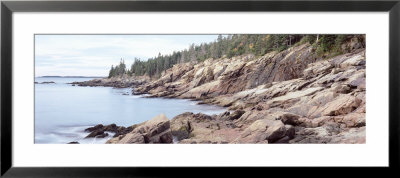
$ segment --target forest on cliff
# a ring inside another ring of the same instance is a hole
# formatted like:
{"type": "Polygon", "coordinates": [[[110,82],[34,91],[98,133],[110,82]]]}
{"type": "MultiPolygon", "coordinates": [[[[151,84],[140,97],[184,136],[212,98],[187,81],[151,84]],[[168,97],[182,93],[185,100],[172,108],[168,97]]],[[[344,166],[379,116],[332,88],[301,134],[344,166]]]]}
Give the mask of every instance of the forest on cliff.
{"type": "Polygon", "coordinates": [[[216,59],[224,57],[229,58],[236,56],[247,54],[252,54],[256,56],[261,56],[273,51],[277,51],[280,52],[294,46],[300,45],[306,43],[310,43],[318,57],[333,57],[350,51],[348,50],[344,44],[349,42],[352,39],[356,38],[359,43],[365,47],[365,35],[351,35],[341,34],[337,35],[329,34],[325,34],[321,35],[317,34],[236,34],[232,35],[218,35],[218,38],[214,42],[198,44],[192,44],[186,49],[179,51],[175,51],[171,54],[167,54],[163,55],[159,53],[156,57],[150,58],[145,61],[135,57],[134,63],[128,69],[123,59],[122,58],[118,65],[112,66],[109,72],[109,78],[126,74],[133,76],[141,76],[146,75],[152,78],[159,78],[164,71],[176,64],[189,62],[198,63],[210,58],[216,59]]]}

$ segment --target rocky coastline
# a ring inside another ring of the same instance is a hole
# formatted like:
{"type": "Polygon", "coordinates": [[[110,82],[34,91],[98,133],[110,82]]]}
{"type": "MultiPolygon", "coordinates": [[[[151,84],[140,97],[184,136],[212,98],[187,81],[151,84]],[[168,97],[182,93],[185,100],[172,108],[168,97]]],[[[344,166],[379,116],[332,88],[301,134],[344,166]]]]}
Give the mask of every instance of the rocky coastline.
{"type": "Polygon", "coordinates": [[[55,82],[53,81],[46,81],[42,82],[38,83],[40,82],[34,82],[34,84],[55,84],[55,82]]]}
{"type": "Polygon", "coordinates": [[[102,86],[103,87],[124,88],[128,88],[137,86],[142,85],[149,81],[150,80],[146,77],[132,77],[125,75],[124,76],[109,78],[102,78],[90,80],[89,81],[75,82],[67,83],[72,85],[73,86],[98,87],[102,86]]]}
{"type": "Polygon", "coordinates": [[[218,115],[207,115],[200,113],[183,113],[173,118],[168,119],[164,114],[147,121],[127,128],[122,128],[114,125],[111,130],[103,126],[98,126],[103,133],[99,132],[93,136],[103,136],[105,131],[114,130],[115,136],[106,142],[110,144],[121,143],[180,143],[184,144],[205,143],[366,143],[366,137],[366,66],[365,49],[355,42],[342,46],[348,49],[348,53],[335,56],[317,56],[312,46],[308,43],[296,46],[280,52],[272,52],[259,57],[252,55],[237,56],[232,58],[208,59],[200,63],[183,63],[175,65],[163,73],[159,79],[153,80],[134,77],[103,79],[97,79],[86,82],[75,82],[71,84],[82,86],[107,86],[119,88],[132,87],[134,95],[147,94],[151,97],[162,97],[198,100],[202,104],[210,104],[228,107],[229,111],[218,115]]]}

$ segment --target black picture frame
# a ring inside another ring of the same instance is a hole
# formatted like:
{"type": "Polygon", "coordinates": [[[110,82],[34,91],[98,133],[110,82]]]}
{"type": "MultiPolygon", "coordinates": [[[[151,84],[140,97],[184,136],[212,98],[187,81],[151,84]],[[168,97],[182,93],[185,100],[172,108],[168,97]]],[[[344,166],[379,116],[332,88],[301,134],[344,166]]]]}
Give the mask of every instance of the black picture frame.
{"type": "MultiPolygon", "coordinates": [[[[174,175],[179,176],[179,171],[174,168],[140,168],[118,167],[79,167],[57,168],[21,168],[12,166],[12,47],[12,24],[13,12],[97,12],[156,11],[165,12],[174,11],[178,12],[191,11],[202,11],[207,12],[218,11],[233,12],[238,11],[259,12],[268,11],[279,12],[283,11],[296,12],[389,12],[389,107],[389,168],[379,168],[394,170],[399,167],[399,142],[400,126],[398,120],[400,116],[399,108],[400,92],[399,86],[400,76],[400,0],[395,1],[2,1],[1,4],[1,175],[9,177],[116,177],[143,176],[157,176],[174,175]]],[[[189,170],[198,175],[207,175],[209,171],[195,170],[189,170]]],[[[264,172],[254,168],[252,173],[259,172],[264,172]]],[[[225,170],[217,169],[226,173],[233,170],[225,170]]],[[[333,171],[328,174],[339,174],[341,173],[333,171]]],[[[284,172],[296,174],[296,172],[288,171],[284,172]]],[[[367,172],[375,169],[366,169],[367,172]]],[[[240,171],[238,168],[234,173],[240,171]]]]}

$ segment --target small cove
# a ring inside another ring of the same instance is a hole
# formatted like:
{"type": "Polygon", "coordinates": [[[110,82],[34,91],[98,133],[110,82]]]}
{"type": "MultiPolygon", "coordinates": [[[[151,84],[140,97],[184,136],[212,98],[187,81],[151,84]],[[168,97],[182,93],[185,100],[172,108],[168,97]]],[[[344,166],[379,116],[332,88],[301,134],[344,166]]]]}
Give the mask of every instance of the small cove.
{"type": "Polygon", "coordinates": [[[74,141],[82,143],[103,143],[111,137],[100,139],[83,139],[88,134],[83,131],[85,128],[100,124],[106,125],[114,123],[119,126],[129,126],[149,120],[155,116],[163,113],[170,119],[177,115],[185,112],[202,113],[211,115],[225,112],[227,108],[209,105],[197,105],[198,102],[184,99],[146,98],[139,95],[131,95],[131,88],[118,89],[107,87],[86,87],[72,86],[69,82],[91,80],[91,78],[78,78],[40,77],[35,79],[39,84],[35,84],[35,143],[59,144],[63,144],[74,141]],[[40,84],[41,82],[49,82],[50,80],[56,83],[40,84]]]}

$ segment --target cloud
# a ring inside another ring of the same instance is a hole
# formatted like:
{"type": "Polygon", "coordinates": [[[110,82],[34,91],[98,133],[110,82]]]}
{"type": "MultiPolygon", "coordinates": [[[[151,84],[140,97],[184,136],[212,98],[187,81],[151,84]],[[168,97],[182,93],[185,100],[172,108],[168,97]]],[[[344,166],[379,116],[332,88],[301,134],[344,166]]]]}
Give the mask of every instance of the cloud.
{"type": "Polygon", "coordinates": [[[102,76],[108,75],[109,67],[118,63],[122,57],[128,65],[132,64],[135,57],[141,58],[142,61],[152,57],[157,56],[159,52],[162,54],[170,54],[174,51],[179,51],[185,49],[192,43],[197,44],[214,41],[218,35],[35,35],[35,76],[52,75],[79,75],[102,76]]]}

